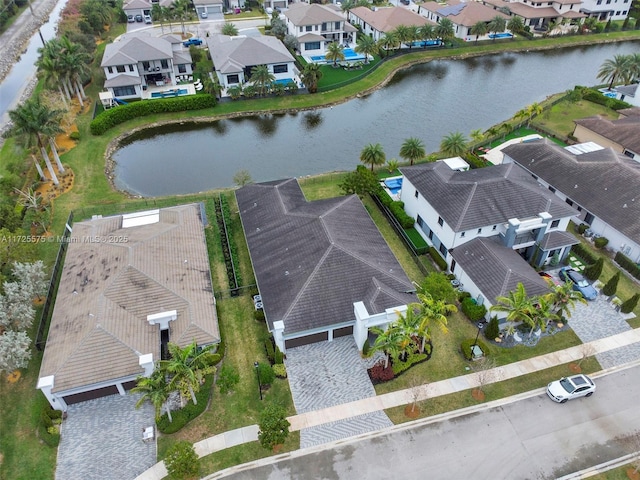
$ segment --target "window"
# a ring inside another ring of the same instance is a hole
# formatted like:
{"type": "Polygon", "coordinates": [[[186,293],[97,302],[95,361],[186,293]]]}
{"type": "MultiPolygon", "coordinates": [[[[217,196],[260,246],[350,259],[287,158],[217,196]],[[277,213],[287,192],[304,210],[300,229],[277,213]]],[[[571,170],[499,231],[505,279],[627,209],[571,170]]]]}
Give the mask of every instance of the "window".
{"type": "Polygon", "coordinates": [[[574,202],[569,198],[567,197],[565,201],[568,205],[573,206],[574,202]]]}
{"type": "Polygon", "coordinates": [[[466,231],[465,233],[464,231],[460,233],[460,237],[462,238],[466,236],[465,235],[466,231]]]}
{"type": "Polygon", "coordinates": [[[134,69],[133,65],[128,65],[129,72],[133,72],[134,70],[134,69]]]}
{"type": "Polygon", "coordinates": [[[128,86],[124,87],[114,87],[113,89],[113,93],[115,97],[122,97],[127,96],[136,95],[136,91],[134,86],[128,86]]]}
{"type": "Polygon", "coordinates": [[[634,158],[634,153],[631,151],[625,149],[625,151],[623,152],[627,157],[634,158]]]}
{"type": "Polygon", "coordinates": [[[161,60],[161,66],[163,69],[167,69],[168,67],[168,61],[166,60],[161,60]]]}
{"type": "Polygon", "coordinates": [[[148,71],[150,67],[150,65],[148,61],[143,61],[142,64],[143,69],[146,71],[148,71]]]}
{"type": "Polygon", "coordinates": [[[178,65],[178,72],[182,74],[187,73],[186,70],[186,65],[182,64],[178,65]]]}
{"type": "Polygon", "coordinates": [[[312,31],[312,27],[313,26],[309,25],[305,27],[305,31],[307,32],[311,32],[312,31]]]}
{"type": "Polygon", "coordinates": [[[340,26],[341,22],[337,21],[335,23],[334,21],[334,26],[335,30],[340,30],[341,27],[340,26]]]}
{"type": "Polygon", "coordinates": [[[478,228],[477,233],[477,234],[481,234],[482,232],[482,228],[478,228]]]}
{"type": "Polygon", "coordinates": [[[232,75],[227,75],[227,84],[235,84],[239,83],[239,75],[237,74],[230,74],[232,75]]]}
{"type": "Polygon", "coordinates": [[[550,186],[547,188],[553,193],[557,192],[556,191],[556,189],[554,187],[550,186]]]}
{"type": "Polygon", "coordinates": [[[559,225],[559,220],[553,220],[551,223],[550,227],[553,228],[557,228],[559,225]]]}
{"type": "Polygon", "coordinates": [[[120,65],[116,67],[116,71],[119,73],[124,73],[125,71],[125,67],[122,65],[120,65]]]}
{"type": "Polygon", "coordinates": [[[108,73],[112,74],[113,73],[113,69],[110,65],[108,68],[107,66],[108,73]]]}
{"type": "Polygon", "coordinates": [[[441,243],[439,247],[439,250],[440,252],[443,256],[445,259],[447,256],[447,252],[448,254],[446,247],[441,243]]]}
{"type": "Polygon", "coordinates": [[[611,0],[606,0],[606,4],[611,4],[611,0]]]}
{"type": "Polygon", "coordinates": [[[287,73],[288,71],[288,65],[286,64],[279,64],[273,66],[273,73],[276,74],[283,73],[287,73]]]}
{"type": "Polygon", "coordinates": [[[327,29],[327,23],[325,22],[323,22],[321,26],[321,30],[324,31],[328,30],[327,29]]]}
{"type": "Polygon", "coordinates": [[[601,5],[602,4],[602,0],[597,0],[597,5],[601,5]]]}
{"type": "Polygon", "coordinates": [[[621,11],[616,11],[616,15],[619,16],[621,13],[621,11]]]}
{"type": "Polygon", "coordinates": [[[438,219],[438,224],[441,226],[443,226],[443,222],[444,224],[442,217],[439,216],[438,219]]]}
{"type": "Polygon", "coordinates": [[[303,27],[301,27],[303,26],[299,27],[299,30],[302,34],[303,30],[303,27]]]}
{"type": "Polygon", "coordinates": [[[416,222],[421,228],[422,226],[423,228],[424,222],[420,215],[418,215],[416,221],[416,222]]]}
{"type": "Polygon", "coordinates": [[[320,48],[320,42],[308,42],[304,44],[305,46],[305,51],[314,50],[319,50],[320,48]]]}
{"type": "Polygon", "coordinates": [[[419,197],[419,193],[417,189],[416,190],[414,194],[414,197],[417,198],[419,197]]]}
{"type": "Polygon", "coordinates": [[[454,272],[456,264],[456,262],[453,258],[451,261],[451,265],[450,268],[451,272],[454,272]]]}
{"type": "Polygon", "coordinates": [[[433,231],[430,230],[428,234],[428,238],[431,240],[433,240],[433,231]]]}

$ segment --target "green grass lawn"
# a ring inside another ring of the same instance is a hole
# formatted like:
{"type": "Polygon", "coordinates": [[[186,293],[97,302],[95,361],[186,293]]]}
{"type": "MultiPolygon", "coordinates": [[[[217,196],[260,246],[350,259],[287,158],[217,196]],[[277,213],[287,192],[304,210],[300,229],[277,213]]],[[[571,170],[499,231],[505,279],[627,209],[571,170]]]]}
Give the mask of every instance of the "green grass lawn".
{"type": "Polygon", "coordinates": [[[534,127],[539,126],[547,130],[557,132],[558,136],[565,137],[573,133],[575,126],[574,119],[583,118],[596,115],[601,115],[612,120],[617,118],[618,114],[611,109],[585,100],[581,100],[577,102],[572,102],[565,100],[554,105],[548,109],[541,115],[534,118],[531,123],[534,127]]]}
{"type": "Polygon", "coordinates": [[[336,67],[330,64],[322,65],[321,68],[322,76],[318,84],[318,88],[321,90],[333,86],[342,84],[346,82],[351,82],[355,79],[363,78],[380,63],[381,59],[377,54],[368,64],[364,64],[362,69],[346,70],[338,66],[336,67]]]}

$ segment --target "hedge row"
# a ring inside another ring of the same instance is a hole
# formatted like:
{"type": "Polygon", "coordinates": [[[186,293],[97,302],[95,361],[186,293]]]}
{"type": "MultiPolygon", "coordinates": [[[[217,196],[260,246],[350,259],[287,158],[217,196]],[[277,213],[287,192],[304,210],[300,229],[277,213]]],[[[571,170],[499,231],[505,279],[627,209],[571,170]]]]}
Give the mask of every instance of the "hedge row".
{"type": "Polygon", "coordinates": [[[600,92],[596,90],[589,88],[582,88],[582,98],[591,102],[602,105],[606,106],[614,110],[619,110],[632,107],[633,106],[626,102],[612,98],[606,97],[600,92]]]}
{"type": "Polygon", "coordinates": [[[473,322],[479,321],[481,319],[486,315],[487,311],[486,307],[482,304],[478,305],[473,299],[468,297],[463,300],[461,305],[463,313],[473,322]]]}
{"type": "Polygon", "coordinates": [[[375,194],[383,205],[386,206],[398,221],[403,229],[408,229],[413,227],[415,223],[415,219],[407,214],[404,210],[404,202],[399,201],[395,201],[388,195],[380,185],[375,194]]]}
{"type": "Polygon", "coordinates": [[[191,95],[177,98],[161,99],[135,102],[125,105],[118,106],[105,111],[97,116],[90,124],[90,130],[93,135],[101,135],[111,128],[132,119],[154,114],[196,110],[214,107],[216,104],[216,98],[211,95],[191,95]]]}
{"type": "Polygon", "coordinates": [[[615,260],[618,264],[622,268],[631,274],[634,278],[640,279],[640,267],[632,260],[620,252],[617,252],[615,256],[615,260]]]}
{"type": "Polygon", "coordinates": [[[428,251],[431,257],[434,261],[439,267],[442,271],[446,271],[447,269],[447,264],[446,260],[442,257],[436,248],[432,246],[430,246],[428,251]]]}
{"type": "Polygon", "coordinates": [[[588,248],[580,243],[575,245],[571,249],[572,253],[578,256],[588,264],[593,264],[597,261],[597,257],[590,252],[588,248]]]}
{"type": "Polygon", "coordinates": [[[40,420],[38,423],[38,437],[47,445],[51,447],[57,447],[60,441],[60,434],[58,428],[54,426],[54,423],[60,423],[62,416],[62,411],[51,409],[48,405],[43,408],[40,416],[40,420]]]}
{"type": "Polygon", "coordinates": [[[190,399],[186,406],[179,410],[172,411],[172,422],[169,421],[168,415],[165,413],[157,420],[157,427],[160,432],[167,434],[175,433],[185,426],[189,422],[203,413],[207,406],[210,393],[213,385],[214,375],[212,374],[206,376],[204,383],[196,394],[197,404],[194,404],[190,399]]]}

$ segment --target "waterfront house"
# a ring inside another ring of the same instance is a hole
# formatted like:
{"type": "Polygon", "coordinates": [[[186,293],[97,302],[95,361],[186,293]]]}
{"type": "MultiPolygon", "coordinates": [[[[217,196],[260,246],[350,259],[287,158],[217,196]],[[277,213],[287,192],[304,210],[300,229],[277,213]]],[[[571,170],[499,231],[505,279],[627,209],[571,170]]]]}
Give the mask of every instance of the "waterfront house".
{"type": "Polygon", "coordinates": [[[435,26],[435,23],[403,7],[391,7],[371,9],[367,7],[355,7],[348,11],[347,17],[351,24],[359,26],[364,34],[368,35],[377,41],[386,34],[394,30],[399,26],[413,26],[420,27],[427,24],[435,26]]]}

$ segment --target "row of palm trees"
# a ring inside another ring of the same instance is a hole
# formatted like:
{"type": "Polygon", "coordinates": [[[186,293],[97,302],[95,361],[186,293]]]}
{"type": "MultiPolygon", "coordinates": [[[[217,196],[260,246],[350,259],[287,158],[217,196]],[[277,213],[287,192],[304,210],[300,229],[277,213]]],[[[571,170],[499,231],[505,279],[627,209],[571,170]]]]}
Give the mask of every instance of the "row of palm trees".
{"type": "Polygon", "coordinates": [[[611,89],[615,83],[629,84],[640,79],[640,53],[625,55],[621,54],[615,55],[613,59],[608,59],[604,61],[599,70],[597,78],[609,83],[608,89],[611,89]]]}
{"type": "Polygon", "coordinates": [[[164,24],[168,23],[170,27],[173,21],[178,21],[181,23],[182,33],[185,34],[185,21],[192,19],[193,13],[190,0],[176,0],[168,7],[162,6],[158,3],[152,3],[151,15],[152,19],[159,22],[161,27],[162,33],[164,33],[164,24]]]}
{"type": "MultiPolygon", "coordinates": [[[[154,405],[156,420],[160,418],[163,409],[173,392],[179,392],[182,402],[189,397],[197,405],[196,394],[207,375],[215,373],[216,369],[215,364],[220,358],[214,353],[216,346],[198,347],[195,341],[183,348],[169,342],[168,347],[170,359],[158,361],[150,377],[138,376],[136,387],[131,389],[131,393],[141,393],[140,397],[136,404],[137,409],[146,401],[154,405]]],[[[166,410],[170,423],[172,420],[171,411],[167,404],[166,410]]]]}

